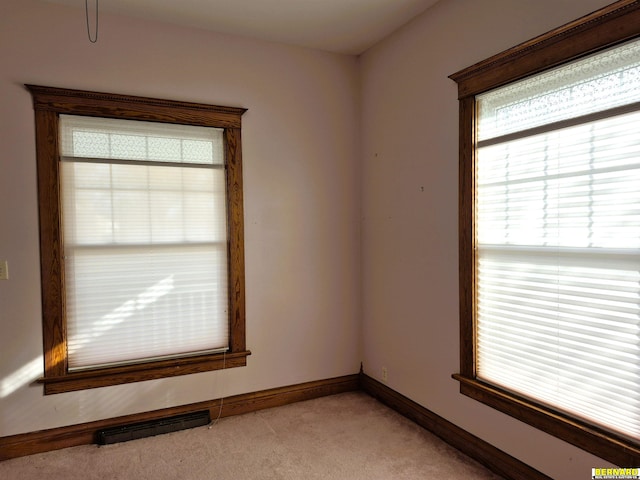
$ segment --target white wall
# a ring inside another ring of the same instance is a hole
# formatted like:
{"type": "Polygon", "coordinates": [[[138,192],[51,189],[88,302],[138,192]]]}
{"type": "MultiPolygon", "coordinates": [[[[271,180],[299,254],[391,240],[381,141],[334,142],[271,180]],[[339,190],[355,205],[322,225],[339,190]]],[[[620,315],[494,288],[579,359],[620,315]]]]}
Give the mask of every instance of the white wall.
{"type": "Polygon", "coordinates": [[[0,281],[0,436],[4,436],[212,399],[220,397],[356,373],[360,363],[359,220],[358,69],[356,58],[261,42],[110,15],[101,14],[98,44],[90,44],[86,36],[84,10],[31,0],[1,0],[0,13],[0,259],[9,261],[10,281],[0,281]],[[252,352],[247,367],[43,397],[41,386],[32,384],[42,373],[42,350],[34,124],[31,100],[24,83],[244,107],[249,109],[243,118],[243,158],[244,162],[247,320],[247,346],[252,352]]]}
{"type": "Polygon", "coordinates": [[[363,214],[363,316],[365,373],[380,380],[383,366],[388,369],[388,385],[450,421],[554,478],[566,480],[588,478],[591,468],[603,464],[602,460],[459,394],[459,385],[450,375],[459,371],[458,261],[457,223],[458,179],[458,118],[457,87],[449,75],[488,57],[609,4],[609,0],[442,0],[422,15],[361,57],[362,95],[363,214]]]}

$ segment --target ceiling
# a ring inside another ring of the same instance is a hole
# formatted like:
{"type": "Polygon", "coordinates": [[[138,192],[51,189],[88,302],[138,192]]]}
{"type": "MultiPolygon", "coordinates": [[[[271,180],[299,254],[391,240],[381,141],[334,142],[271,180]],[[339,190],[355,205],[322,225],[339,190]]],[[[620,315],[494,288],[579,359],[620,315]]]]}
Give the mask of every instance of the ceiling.
{"type": "MultiPolygon", "coordinates": [[[[438,1],[434,0],[103,0],[99,5],[99,13],[112,13],[140,18],[149,19],[224,33],[348,54],[358,55],[438,1]]],[[[84,8],[86,3],[81,0],[44,0],[48,2],[84,8]]],[[[97,0],[88,0],[90,16],[94,14],[97,0]]],[[[101,34],[107,39],[108,31],[101,34]]]]}

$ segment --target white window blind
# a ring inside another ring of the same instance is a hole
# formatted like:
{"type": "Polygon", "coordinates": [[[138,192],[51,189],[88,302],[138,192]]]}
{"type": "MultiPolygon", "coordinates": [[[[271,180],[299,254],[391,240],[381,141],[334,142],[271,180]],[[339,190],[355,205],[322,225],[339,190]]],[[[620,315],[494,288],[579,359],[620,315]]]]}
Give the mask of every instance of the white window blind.
{"type": "Polygon", "coordinates": [[[61,180],[68,353],[69,371],[228,350],[226,189],[224,163],[223,131],[219,129],[137,121],[60,115],[61,180]]]}
{"type": "Polygon", "coordinates": [[[640,40],[478,96],[478,139],[476,185],[477,377],[636,439],[640,437],[640,105],[640,40]]]}

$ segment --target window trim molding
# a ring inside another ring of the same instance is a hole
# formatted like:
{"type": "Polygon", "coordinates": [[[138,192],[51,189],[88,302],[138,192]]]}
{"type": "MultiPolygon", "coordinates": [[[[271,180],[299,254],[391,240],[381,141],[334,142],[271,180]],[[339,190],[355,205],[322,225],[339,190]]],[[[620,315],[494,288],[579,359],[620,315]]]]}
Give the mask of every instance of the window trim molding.
{"type": "Polygon", "coordinates": [[[252,353],[246,349],[245,315],[244,244],[241,132],[241,118],[246,109],[114,94],[31,85],[25,85],[32,95],[35,116],[41,275],[43,324],[44,374],[38,381],[44,384],[44,394],[51,394],[242,366],[246,366],[246,357],[252,353]],[[58,132],[60,114],[66,114],[160,122],[220,128],[224,129],[227,194],[229,281],[229,322],[230,328],[229,351],[225,353],[211,354],[69,373],[67,363],[62,230],[60,221],[59,158],[58,132]]]}
{"type": "Polygon", "coordinates": [[[608,6],[488,58],[448,76],[458,84],[458,98],[461,99],[479,94],[503,85],[579,58],[637,37],[640,33],[640,0],[620,0],[608,6]]]}
{"type": "Polygon", "coordinates": [[[461,383],[459,392],[619,466],[630,466],[640,464],[640,443],[563,414],[541,404],[488,384],[476,378],[476,323],[475,300],[476,296],[474,202],[476,192],[475,175],[477,139],[475,133],[476,111],[475,96],[484,92],[640,36],[640,0],[622,0],[473,65],[449,76],[458,84],[459,114],[459,262],[460,372],[452,376],[461,383]]]}

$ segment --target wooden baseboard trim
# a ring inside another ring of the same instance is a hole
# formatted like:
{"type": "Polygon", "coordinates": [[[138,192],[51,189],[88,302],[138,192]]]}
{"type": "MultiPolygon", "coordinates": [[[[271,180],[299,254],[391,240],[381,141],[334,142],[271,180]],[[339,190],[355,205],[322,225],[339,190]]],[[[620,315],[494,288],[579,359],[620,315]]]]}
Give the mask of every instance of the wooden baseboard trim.
{"type": "Polygon", "coordinates": [[[220,409],[220,399],[213,400],[80,424],[9,436],[0,437],[0,461],[70,447],[97,443],[97,431],[126,424],[147,421],[209,409],[212,418],[233,416],[340,393],[361,390],[433,433],[452,446],[507,479],[520,480],[550,480],[550,478],[464,430],[361,372],[357,374],[271,389],[224,398],[220,409]]]}
{"type": "Polygon", "coordinates": [[[361,372],[360,377],[360,389],[439,437],[444,441],[497,474],[507,479],[518,480],[551,480],[549,477],[448,421],[383,384],[361,372]]]}
{"type": "Polygon", "coordinates": [[[153,420],[171,416],[205,410],[209,410],[212,418],[232,416],[285,405],[305,400],[352,391],[359,390],[359,375],[355,374],[331,379],[310,382],[224,398],[222,402],[222,410],[220,410],[220,399],[213,400],[137,414],[129,415],[80,424],[9,436],[0,437],[0,461],[33,454],[75,446],[97,443],[96,433],[100,430],[126,424],[153,420]]]}

